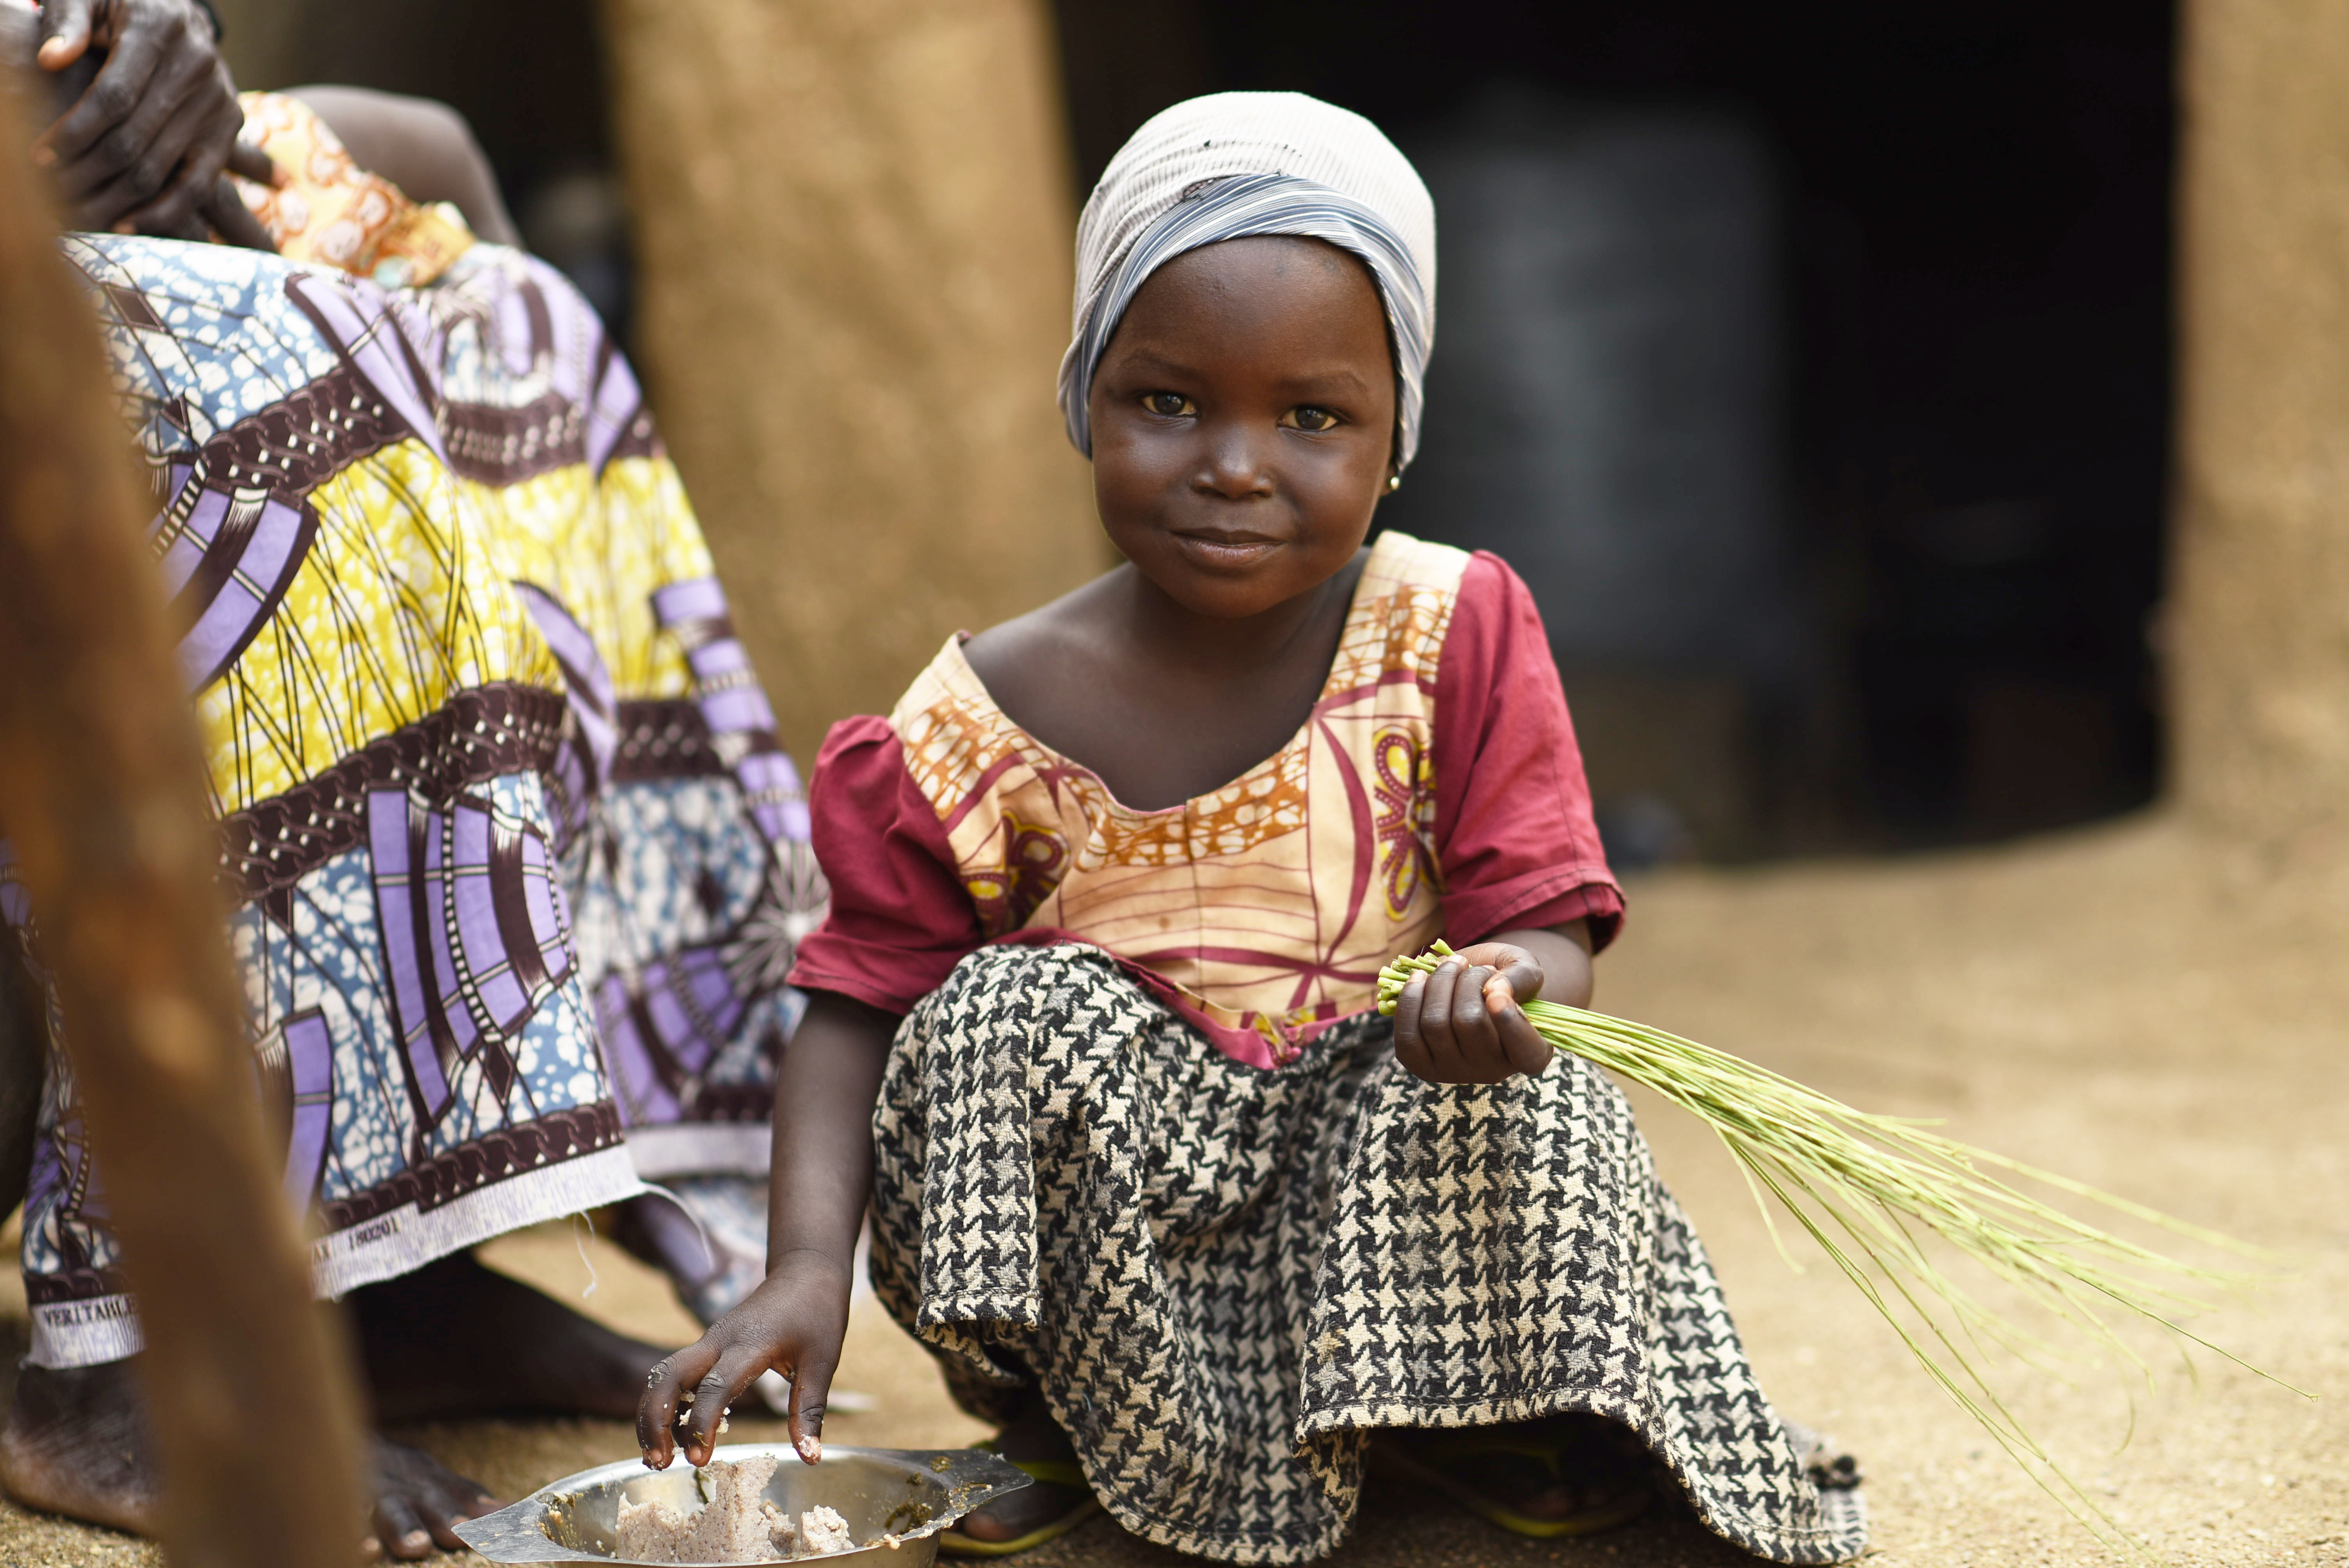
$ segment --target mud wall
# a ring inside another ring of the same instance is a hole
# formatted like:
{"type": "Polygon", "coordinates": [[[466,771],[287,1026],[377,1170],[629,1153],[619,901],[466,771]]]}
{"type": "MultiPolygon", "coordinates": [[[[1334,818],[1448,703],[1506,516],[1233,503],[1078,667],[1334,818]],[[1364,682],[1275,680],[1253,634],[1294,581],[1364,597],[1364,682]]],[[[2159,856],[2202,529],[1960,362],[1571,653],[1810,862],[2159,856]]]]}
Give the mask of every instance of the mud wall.
{"type": "Polygon", "coordinates": [[[640,350],[663,428],[707,529],[741,630],[774,700],[785,742],[805,760],[830,718],[887,707],[951,630],[980,627],[1070,588],[1106,565],[1083,466],[1061,435],[1052,388],[1067,322],[1073,216],[1048,24],[1040,0],[605,0],[604,16],[639,256],[640,350]]]}
{"type": "Polygon", "coordinates": [[[2163,633],[2169,655],[2174,790],[2191,813],[2227,829],[2275,839],[2340,820],[2349,810],[2349,0],[2190,0],[2184,9],[2180,226],[2180,402],[2173,583],[2163,633]]]}

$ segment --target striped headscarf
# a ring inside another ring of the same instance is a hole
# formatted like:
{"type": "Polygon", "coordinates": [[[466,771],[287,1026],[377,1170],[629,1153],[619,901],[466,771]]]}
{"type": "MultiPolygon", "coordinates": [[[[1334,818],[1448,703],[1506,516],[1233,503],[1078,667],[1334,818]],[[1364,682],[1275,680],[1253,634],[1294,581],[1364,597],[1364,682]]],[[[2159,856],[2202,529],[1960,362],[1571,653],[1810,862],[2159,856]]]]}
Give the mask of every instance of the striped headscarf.
{"type": "Polygon", "coordinates": [[[1141,127],[1109,165],[1084,208],[1078,228],[1073,337],[1059,373],[1059,399],[1073,445],[1092,456],[1087,397],[1099,361],[1125,310],[1152,272],[1178,254],[1214,242],[1250,235],[1298,235],[1323,240],[1362,259],[1378,284],[1392,335],[1398,380],[1397,471],[1414,456],[1420,431],[1424,373],[1433,332],[1434,219],[1432,201],[1412,165],[1367,119],[1305,95],[1283,92],[1228,92],[1196,98],[1163,111],[1141,127]]]}

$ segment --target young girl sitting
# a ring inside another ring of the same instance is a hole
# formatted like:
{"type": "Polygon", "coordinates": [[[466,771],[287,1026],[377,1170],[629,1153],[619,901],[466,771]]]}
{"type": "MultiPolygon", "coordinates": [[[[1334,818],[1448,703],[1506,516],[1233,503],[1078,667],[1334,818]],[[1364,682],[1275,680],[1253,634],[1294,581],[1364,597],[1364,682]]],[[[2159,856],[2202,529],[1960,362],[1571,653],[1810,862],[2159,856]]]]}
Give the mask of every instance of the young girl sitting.
{"type": "Polygon", "coordinates": [[[771,1363],[792,1377],[792,1437],[812,1464],[848,1311],[853,1249],[870,1201],[875,1290],[1038,1484],[959,1522],[948,1550],[1003,1555],[1049,1539],[1102,1501],[1126,1528],[1178,1550],[1236,1562],[1293,1563],[1329,1552],[1353,1517],[1366,1462],[1414,1475],[1528,1534],[1602,1528],[1640,1511],[1653,1456],[1719,1534],[1782,1562],[1837,1562],[1865,1544],[1856,1494],[1822,1492],[1754,1384],[1708,1264],[1609,1080],[1540,1042],[1516,1005],[1537,995],[1580,1005],[1621,918],[1547,638],[1525,587],[1498,559],[1369,531],[1415,448],[1433,321],[1433,210],[1413,169],[1368,121],[1296,94],[1223,94],[1176,106],[1147,123],[1111,165],[1082,214],[1075,332],[1060,386],[1071,438],[1093,459],[1100,517],[1127,563],[1056,603],[942,650],[890,715],[836,726],[816,765],[812,832],[833,902],[792,975],[811,999],[777,1088],[770,1276],[745,1304],[653,1372],[638,1421],[648,1464],[668,1464],[682,1397],[686,1455],[705,1461],[722,1409],[771,1363]],[[1392,1024],[1372,1007],[1381,964],[1442,936],[1462,955],[1406,994],[1392,1024]]]}

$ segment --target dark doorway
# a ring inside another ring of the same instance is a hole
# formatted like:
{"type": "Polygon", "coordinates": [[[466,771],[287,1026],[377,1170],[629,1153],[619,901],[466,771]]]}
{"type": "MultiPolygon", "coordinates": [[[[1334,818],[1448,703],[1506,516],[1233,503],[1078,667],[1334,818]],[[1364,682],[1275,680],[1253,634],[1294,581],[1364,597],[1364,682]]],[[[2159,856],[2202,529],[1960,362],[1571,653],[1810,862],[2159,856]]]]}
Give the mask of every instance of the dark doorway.
{"type": "Polygon", "coordinates": [[[592,0],[385,0],[364,5],[339,0],[225,0],[221,8],[229,24],[223,45],[243,87],[284,88],[319,81],[427,97],[450,104],[466,117],[498,175],[504,197],[530,248],[568,273],[624,342],[630,304],[626,212],[610,137],[608,100],[592,0]]]}
{"type": "Polygon", "coordinates": [[[1216,0],[1184,8],[1060,0],[1073,136],[1083,187],[1143,118],[1190,93],[1238,88],[1301,89],[1369,114],[1422,164],[1436,191],[1444,249],[1424,473],[1396,498],[1395,524],[1509,554],[1542,596],[1614,840],[1628,860],[1942,844],[2076,822],[2145,803],[2155,791],[2158,716],[2147,627],[2160,591],[2168,409],[2172,15],[2165,4],[1988,4],[1940,9],[1838,3],[1765,8],[1712,0],[1462,6],[1216,0]],[[1556,258],[1557,297],[1488,292],[1469,242],[1556,258]],[[1512,390],[1537,383],[1531,337],[1592,359],[1547,414],[1512,390]],[[1569,503],[1561,473],[1588,480],[1599,499],[1569,503]]]}

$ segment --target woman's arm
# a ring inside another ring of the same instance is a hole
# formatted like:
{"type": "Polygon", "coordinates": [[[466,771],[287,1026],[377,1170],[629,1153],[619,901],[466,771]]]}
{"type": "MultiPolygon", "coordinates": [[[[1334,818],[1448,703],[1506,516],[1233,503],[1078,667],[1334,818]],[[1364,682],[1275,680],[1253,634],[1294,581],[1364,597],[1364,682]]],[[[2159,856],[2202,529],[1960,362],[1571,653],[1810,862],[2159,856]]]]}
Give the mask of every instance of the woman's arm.
{"type": "Polygon", "coordinates": [[[779,1367],[792,1381],[789,1433],[804,1461],[816,1463],[828,1392],[844,1336],[857,1238],[871,1191],[872,1119],[883,1069],[899,1020],[895,1016],[833,993],[817,991],[782,1057],[775,1091],[768,1275],[744,1302],[712,1326],[698,1342],[652,1368],[638,1412],[637,1435],[648,1466],[666,1469],[674,1456],[677,1409],[689,1388],[693,1403],[682,1446],[690,1463],[708,1463],[724,1409],[769,1366],[779,1367]]]}
{"type": "Polygon", "coordinates": [[[1396,1004],[1395,1045],[1398,1060],[1421,1078],[1436,1083],[1495,1083],[1518,1073],[1537,1074],[1547,1068],[1554,1053],[1527,1020],[1520,1005],[1539,995],[1568,1006],[1588,1006],[1593,994],[1592,939],[1587,919],[1553,928],[1507,930],[1463,950],[1431,975],[1414,978],[1396,1004]]]}
{"type": "Polygon", "coordinates": [[[477,236],[496,243],[518,245],[521,238],[500,194],[495,174],[462,114],[439,101],[347,86],[310,85],[287,90],[324,119],[360,167],[390,181],[419,204],[448,201],[458,207],[477,236]]]}
{"type": "Polygon", "coordinates": [[[50,0],[38,12],[0,3],[0,67],[31,99],[34,117],[46,124],[33,145],[33,161],[46,168],[69,227],[202,241],[215,234],[229,243],[274,249],[222,172],[269,179],[266,155],[236,140],[243,120],[233,83],[218,56],[208,15],[187,0],[50,0]]]}

